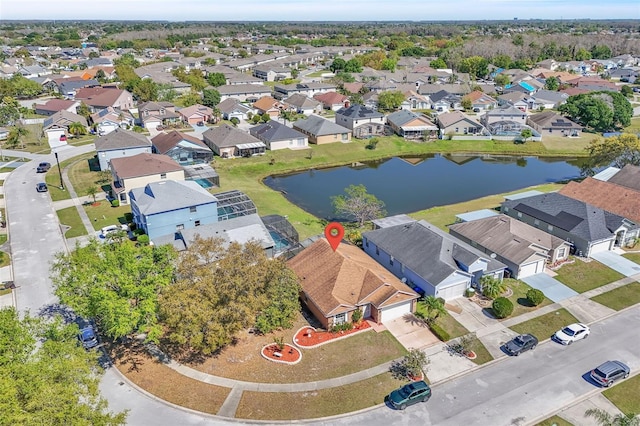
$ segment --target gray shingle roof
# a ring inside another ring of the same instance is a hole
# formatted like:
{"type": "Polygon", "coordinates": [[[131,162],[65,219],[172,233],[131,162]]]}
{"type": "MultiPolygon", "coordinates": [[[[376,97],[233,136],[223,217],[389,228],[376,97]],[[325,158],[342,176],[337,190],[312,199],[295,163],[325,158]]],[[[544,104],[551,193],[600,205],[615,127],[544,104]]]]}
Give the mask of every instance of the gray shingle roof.
{"type": "Polygon", "coordinates": [[[131,201],[136,203],[140,212],[145,215],[149,215],[201,205],[212,203],[217,201],[216,197],[211,194],[194,181],[180,181],[166,180],[159,182],[155,182],[148,184],[143,188],[136,188],[129,191],[133,196],[131,201]]]}
{"type": "Polygon", "coordinates": [[[257,126],[250,129],[250,134],[265,142],[270,142],[294,139],[305,138],[305,135],[274,120],[268,122],[257,126]]]}
{"type": "Polygon", "coordinates": [[[120,149],[144,147],[151,147],[152,144],[148,138],[141,134],[119,128],[104,136],[100,137],[95,140],[96,151],[106,151],[120,149]]]}
{"type": "Polygon", "coordinates": [[[609,182],[613,183],[632,189],[640,191],[640,167],[631,164],[627,164],[618,172],[612,176],[609,180],[609,182]]]}
{"type": "Polygon", "coordinates": [[[233,127],[225,123],[220,126],[210,128],[203,133],[203,140],[210,148],[214,145],[220,148],[237,146],[238,144],[242,144],[259,142],[258,139],[244,131],[233,127]]]}
{"type": "Polygon", "coordinates": [[[293,129],[300,129],[307,132],[312,135],[319,136],[338,134],[351,132],[349,129],[327,120],[319,116],[311,115],[307,119],[299,120],[293,123],[293,129]]]}

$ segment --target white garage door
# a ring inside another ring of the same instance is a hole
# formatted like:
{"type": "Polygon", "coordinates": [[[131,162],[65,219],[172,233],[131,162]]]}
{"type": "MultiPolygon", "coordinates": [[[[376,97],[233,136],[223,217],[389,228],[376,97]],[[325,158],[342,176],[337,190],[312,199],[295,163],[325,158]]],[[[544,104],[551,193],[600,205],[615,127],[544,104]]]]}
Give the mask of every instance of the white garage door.
{"type": "Polygon", "coordinates": [[[544,270],[544,261],[540,261],[524,265],[520,268],[518,278],[524,278],[538,273],[542,273],[544,270]]]}
{"type": "Polygon", "coordinates": [[[390,321],[401,317],[407,314],[411,313],[411,301],[405,303],[387,308],[383,308],[381,311],[381,317],[380,322],[390,321]]]}
{"type": "Polygon", "coordinates": [[[611,241],[605,241],[603,242],[597,243],[591,246],[590,253],[591,254],[607,251],[609,251],[611,243],[611,241]]]}
{"type": "Polygon", "coordinates": [[[460,283],[444,288],[438,288],[437,290],[436,297],[441,298],[448,300],[454,299],[463,296],[465,291],[467,288],[467,283],[460,283]]]}

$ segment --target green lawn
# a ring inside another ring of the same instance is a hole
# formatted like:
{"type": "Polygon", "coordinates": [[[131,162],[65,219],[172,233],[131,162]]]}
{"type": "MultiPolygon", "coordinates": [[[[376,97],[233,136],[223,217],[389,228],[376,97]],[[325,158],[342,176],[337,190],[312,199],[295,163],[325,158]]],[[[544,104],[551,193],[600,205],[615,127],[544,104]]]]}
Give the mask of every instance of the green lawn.
{"type": "Polygon", "coordinates": [[[622,256],[636,263],[640,264],[640,253],[626,253],[622,256]]]}
{"type": "MultiPolygon", "coordinates": [[[[7,234],[0,234],[0,245],[5,244],[3,243],[7,242],[8,238],[7,234]]],[[[4,218],[4,213],[3,216],[4,218]]]]}
{"type": "Polygon", "coordinates": [[[87,235],[87,231],[75,206],[67,208],[56,211],[61,225],[67,226],[71,227],[64,233],[65,238],[72,238],[87,235]]]}
{"type": "Polygon", "coordinates": [[[0,251],[0,267],[4,267],[10,265],[11,263],[11,259],[9,254],[2,251],[0,251]]]}
{"type": "Polygon", "coordinates": [[[536,426],[573,426],[573,424],[565,420],[558,416],[553,416],[537,424],[536,426]]]}
{"type": "Polygon", "coordinates": [[[494,359],[486,348],[478,338],[474,336],[471,344],[470,348],[476,355],[476,359],[470,360],[478,365],[481,365],[490,361],[494,359]]]}
{"type": "Polygon", "coordinates": [[[91,204],[82,206],[84,208],[96,231],[106,226],[120,223],[121,224],[127,223],[126,222],[124,215],[131,212],[130,206],[126,205],[118,207],[112,207],[108,201],[102,200],[95,205],[91,204]]]}
{"type": "Polygon", "coordinates": [[[541,304],[537,306],[531,306],[526,297],[527,292],[531,287],[519,280],[509,278],[504,280],[513,293],[508,299],[514,304],[514,311],[510,317],[515,317],[538,309],[553,302],[546,297],[541,304]]]}
{"type": "Polygon", "coordinates": [[[445,314],[447,315],[442,315],[435,320],[435,323],[448,333],[451,339],[453,339],[465,335],[470,332],[449,314],[445,314]]]}
{"type": "Polygon", "coordinates": [[[559,309],[559,310],[543,315],[513,326],[510,328],[517,333],[522,334],[532,334],[537,337],[539,341],[545,340],[558,330],[567,325],[572,323],[579,322],[574,316],[564,309],[559,309]]]}
{"type": "Polygon", "coordinates": [[[635,376],[616,385],[611,388],[604,391],[603,395],[615,405],[624,413],[640,413],[640,375],[635,375],[635,376]]]}
{"type": "Polygon", "coordinates": [[[599,262],[592,260],[588,262],[584,262],[577,258],[572,258],[574,262],[563,266],[556,271],[558,275],[554,277],[556,279],[579,293],[591,290],[618,280],[624,278],[623,275],[599,262]]]}
{"type": "MultiPolygon", "coordinates": [[[[68,167],[68,176],[72,186],[78,196],[83,196],[87,194],[86,190],[89,186],[94,185],[100,187],[96,183],[98,176],[97,172],[93,172],[89,170],[89,160],[95,156],[94,151],[62,162],[60,166],[62,170],[68,167]]],[[[52,164],[51,169],[46,173],[45,180],[48,186],[52,201],[57,201],[71,198],[69,191],[60,189],[60,173],[57,164],[52,164]]]]}
{"type": "Polygon", "coordinates": [[[617,311],[636,304],[640,302],[640,283],[634,282],[591,298],[592,300],[617,311]]]}

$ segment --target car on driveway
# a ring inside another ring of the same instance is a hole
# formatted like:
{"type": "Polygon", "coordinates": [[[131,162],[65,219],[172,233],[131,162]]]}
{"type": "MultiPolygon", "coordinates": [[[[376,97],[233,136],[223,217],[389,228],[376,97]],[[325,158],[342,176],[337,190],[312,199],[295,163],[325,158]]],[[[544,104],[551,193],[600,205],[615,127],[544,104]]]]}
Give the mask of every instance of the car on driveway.
{"type": "Polygon", "coordinates": [[[519,335],[504,345],[504,349],[509,355],[516,356],[520,355],[520,354],[529,350],[533,350],[538,344],[538,339],[534,336],[530,334],[526,334],[522,335],[519,335]]]}
{"type": "Polygon", "coordinates": [[[388,397],[388,400],[393,407],[400,410],[405,410],[407,406],[415,404],[419,402],[427,402],[431,396],[431,389],[425,381],[415,381],[391,392],[388,397]]]}
{"type": "Polygon", "coordinates": [[[111,225],[101,228],[100,235],[102,238],[106,238],[108,235],[121,231],[128,232],[128,226],[124,224],[119,224],[121,225],[111,225]]]}
{"type": "Polygon", "coordinates": [[[48,188],[46,184],[47,183],[41,182],[36,184],[36,188],[37,192],[48,192],[48,188]]]}
{"type": "Polygon", "coordinates": [[[199,121],[198,123],[197,121],[197,125],[198,127],[202,127],[204,126],[204,122],[203,121],[199,121]]]}
{"type": "Polygon", "coordinates": [[[616,380],[626,378],[630,375],[630,370],[628,366],[622,362],[613,360],[614,361],[607,361],[602,364],[590,372],[590,377],[598,384],[605,387],[610,387],[616,380]]]}
{"type": "Polygon", "coordinates": [[[95,347],[99,344],[97,336],[93,327],[91,324],[85,324],[80,330],[79,335],[78,333],[78,338],[80,342],[86,350],[91,349],[95,347]]]}
{"type": "Polygon", "coordinates": [[[564,345],[571,345],[575,341],[585,339],[589,336],[590,332],[590,328],[582,323],[574,323],[563,328],[555,333],[552,337],[553,340],[564,345]]]}
{"type": "Polygon", "coordinates": [[[51,164],[47,162],[40,162],[36,170],[37,173],[45,173],[51,168],[51,164]]]}

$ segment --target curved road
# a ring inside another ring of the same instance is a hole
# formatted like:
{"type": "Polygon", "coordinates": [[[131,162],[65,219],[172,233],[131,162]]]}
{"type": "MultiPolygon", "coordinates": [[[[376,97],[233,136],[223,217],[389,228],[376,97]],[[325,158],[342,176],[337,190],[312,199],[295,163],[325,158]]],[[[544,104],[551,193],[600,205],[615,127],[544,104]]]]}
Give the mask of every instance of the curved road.
{"type": "MultiPolygon", "coordinates": [[[[534,352],[492,363],[471,373],[434,387],[433,396],[428,403],[415,405],[402,412],[383,406],[344,417],[296,423],[338,425],[482,425],[525,425],[540,420],[579,400],[601,391],[586,379],[589,370],[607,359],[621,359],[631,367],[632,373],[640,370],[640,341],[637,337],[640,326],[640,308],[636,306],[592,326],[592,333],[588,340],[565,348],[551,342],[541,345],[534,352]]],[[[35,192],[35,183],[44,179],[35,173],[35,167],[39,161],[55,162],[53,155],[34,156],[35,160],[20,167],[9,175],[4,185],[18,307],[22,311],[29,310],[33,313],[59,311],[49,278],[49,267],[55,253],[67,250],[49,194],[35,192]]],[[[192,412],[158,400],[125,381],[113,368],[108,368],[99,388],[109,402],[109,408],[114,411],[129,410],[128,425],[220,425],[244,422],[192,412]]],[[[93,145],[78,147],[67,147],[59,151],[60,161],[93,150],[93,145]]]]}

